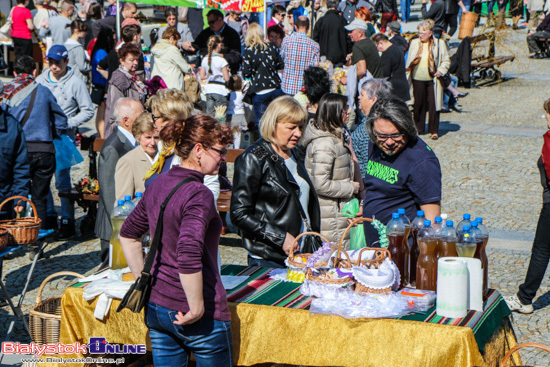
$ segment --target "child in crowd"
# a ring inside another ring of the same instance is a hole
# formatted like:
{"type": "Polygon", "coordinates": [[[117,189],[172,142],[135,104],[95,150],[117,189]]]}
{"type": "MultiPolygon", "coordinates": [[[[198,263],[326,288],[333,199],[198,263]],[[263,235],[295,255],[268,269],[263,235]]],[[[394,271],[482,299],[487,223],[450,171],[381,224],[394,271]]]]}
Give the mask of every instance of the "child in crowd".
{"type": "Polygon", "coordinates": [[[68,52],[68,59],[69,61],[68,66],[73,70],[75,74],[85,82],[88,87],[90,79],[90,71],[92,70],[88,54],[80,41],[85,38],[88,30],[88,25],[83,21],[76,19],[69,25],[66,26],[71,28],[71,35],[64,45],[68,52]]]}
{"type": "Polygon", "coordinates": [[[245,113],[245,109],[243,100],[244,96],[242,91],[243,83],[241,77],[236,74],[231,76],[228,85],[230,92],[227,113],[227,121],[231,123],[234,134],[234,148],[239,150],[241,143],[241,132],[246,132],[248,129],[245,113]]]}
{"type": "Polygon", "coordinates": [[[205,88],[206,98],[206,112],[212,116],[215,114],[215,107],[222,106],[227,106],[228,102],[227,97],[228,91],[225,84],[230,80],[229,68],[228,63],[220,54],[223,44],[221,38],[218,36],[211,36],[208,41],[208,56],[203,58],[199,74],[202,80],[208,80],[205,88]]]}

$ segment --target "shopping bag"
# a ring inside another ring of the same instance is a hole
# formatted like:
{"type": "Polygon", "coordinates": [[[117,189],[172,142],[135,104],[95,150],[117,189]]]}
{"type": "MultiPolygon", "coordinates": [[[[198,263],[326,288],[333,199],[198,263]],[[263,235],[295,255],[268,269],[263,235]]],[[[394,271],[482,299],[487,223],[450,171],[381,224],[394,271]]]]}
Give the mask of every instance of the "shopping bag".
{"type": "MultiPolygon", "coordinates": [[[[360,249],[366,246],[365,233],[364,235],[363,222],[350,229],[350,250],[355,250],[360,249]]],[[[355,219],[360,207],[358,199],[355,198],[350,201],[344,205],[344,207],[341,212],[346,217],[351,219],[355,219]]]]}
{"type": "Polygon", "coordinates": [[[61,135],[60,137],[53,139],[56,151],[55,157],[56,159],[56,170],[58,171],[69,168],[77,164],[82,162],[84,160],[82,156],[76,147],[73,141],[66,135],[61,135]]]}

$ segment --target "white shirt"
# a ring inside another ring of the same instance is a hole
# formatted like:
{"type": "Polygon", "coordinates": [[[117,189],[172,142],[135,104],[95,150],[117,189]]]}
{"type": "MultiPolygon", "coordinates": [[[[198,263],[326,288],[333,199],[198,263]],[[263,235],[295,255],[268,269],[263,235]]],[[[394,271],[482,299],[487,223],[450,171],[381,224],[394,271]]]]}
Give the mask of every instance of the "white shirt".
{"type": "Polygon", "coordinates": [[[202,61],[201,65],[205,70],[207,77],[208,83],[205,88],[205,94],[212,94],[227,95],[228,91],[225,85],[219,84],[217,83],[222,83],[225,84],[225,81],[222,70],[224,67],[228,66],[228,62],[222,57],[213,53],[210,68],[208,62],[208,56],[205,56],[202,61]],[[208,73],[211,69],[212,74],[208,73]],[[211,83],[212,81],[217,82],[215,83],[211,83]]]}
{"type": "Polygon", "coordinates": [[[231,91],[230,93],[227,111],[227,114],[232,115],[243,115],[245,114],[243,98],[245,97],[241,91],[231,91]]]}

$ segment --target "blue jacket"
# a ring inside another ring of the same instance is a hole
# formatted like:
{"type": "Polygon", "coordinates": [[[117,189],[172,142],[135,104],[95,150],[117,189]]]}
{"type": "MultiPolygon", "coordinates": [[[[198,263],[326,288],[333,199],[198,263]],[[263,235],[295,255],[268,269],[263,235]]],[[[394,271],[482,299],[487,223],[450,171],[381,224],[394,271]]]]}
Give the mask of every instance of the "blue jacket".
{"type": "Polygon", "coordinates": [[[27,147],[24,133],[21,128],[19,122],[12,116],[5,113],[4,111],[0,110],[0,152],[1,156],[0,163],[0,202],[9,197],[17,195],[27,197],[30,185],[30,171],[27,154],[27,147]]]}
{"type": "Polygon", "coordinates": [[[3,100],[2,109],[13,116],[18,121],[22,120],[29,106],[32,92],[35,88],[38,88],[36,97],[32,111],[23,129],[27,142],[53,142],[53,129],[56,129],[59,135],[68,129],[67,118],[50,90],[44,86],[35,82],[20,91],[8,100],[3,100]]]}

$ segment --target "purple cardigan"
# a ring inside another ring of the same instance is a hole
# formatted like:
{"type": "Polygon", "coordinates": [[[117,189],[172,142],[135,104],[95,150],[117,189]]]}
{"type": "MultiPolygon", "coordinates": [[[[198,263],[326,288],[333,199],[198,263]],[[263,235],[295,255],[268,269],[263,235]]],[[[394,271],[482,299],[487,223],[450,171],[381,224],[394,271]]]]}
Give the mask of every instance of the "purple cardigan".
{"type": "Polygon", "coordinates": [[[120,235],[127,238],[139,238],[149,230],[153,239],[161,204],[173,188],[181,181],[190,177],[196,178],[198,182],[185,183],[172,197],[165,210],[164,219],[163,234],[151,272],[153,277],[150,301],[169,309],[186,313],[189,309],[185,293],[180,283],[179,274],[191,274],[203,271],[203,280],[205,317],[228,322],[230,318],[225,289],[222,284],[217,263],[217,256],[222,223],[215,207],[213,194],[203,183],[203,175],[196,171],[176,166],[160,176],[147,188],[142,199],[123,224],[120,235]]]}

